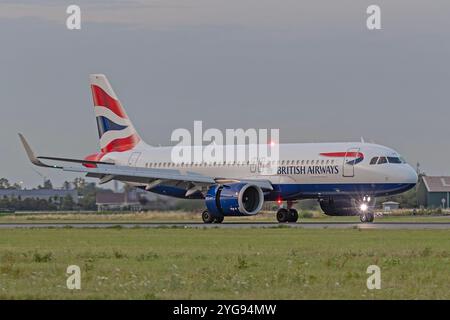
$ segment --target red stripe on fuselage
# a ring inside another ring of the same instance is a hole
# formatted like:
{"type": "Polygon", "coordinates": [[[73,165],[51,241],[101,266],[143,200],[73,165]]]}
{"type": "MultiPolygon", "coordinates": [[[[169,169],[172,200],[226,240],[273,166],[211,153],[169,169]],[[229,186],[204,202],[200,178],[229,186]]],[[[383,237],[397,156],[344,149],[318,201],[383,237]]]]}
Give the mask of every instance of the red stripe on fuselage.
{"type": "Polygon", "coordinates": [[[359,152],[331,152],[327,153],[320,153],[321,156],[332,157],[351,157],[362,158],[363,160],[364,156],[363,153],[359,152]]]}
{"type": "Polygon", "coordinates": [[[113,98],[106,93],[103,89],[98,86],[94,85],[91,85],[92,94],[94,103],[94,106],[103,106],[109,109],[113,112],[118,116],[122,118],[127,118],[119,101],[113,98]]]}

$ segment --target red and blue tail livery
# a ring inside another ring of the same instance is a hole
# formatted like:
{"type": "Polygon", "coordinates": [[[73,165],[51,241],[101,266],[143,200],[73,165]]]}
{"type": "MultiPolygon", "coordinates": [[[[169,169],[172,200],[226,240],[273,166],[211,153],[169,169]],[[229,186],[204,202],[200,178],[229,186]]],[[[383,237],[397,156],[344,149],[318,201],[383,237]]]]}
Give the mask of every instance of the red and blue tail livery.
{"type": "Polygon", "coordinates": [[[111,86],[106,77],[101,74],[95,74],[90,76],[90,81],[94,105],[94,110],[96,118],[101,151],[105,153],[110,152],[121,152],[133,149],[141,140],[111,86]]]}

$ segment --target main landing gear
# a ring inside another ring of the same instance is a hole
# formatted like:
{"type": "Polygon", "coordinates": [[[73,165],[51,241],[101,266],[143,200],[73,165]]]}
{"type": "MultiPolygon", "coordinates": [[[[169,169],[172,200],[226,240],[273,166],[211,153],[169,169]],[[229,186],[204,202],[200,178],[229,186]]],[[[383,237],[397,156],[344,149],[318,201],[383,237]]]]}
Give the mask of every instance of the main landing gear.
{"type": "Polygon", "coordinates": [[[222,223],[224,220],[224,216],[220,216],[216,217],[212,215],[207,211],[209,210],[204,210],[202,214],[202,219],[204,223],[209,223],[207,224],[214,223],[222,223]]]}
{"type": "Polygon", "coordinates": [[[298,213],[296,209],[292,208],[293,202],[291,201],[287,201],[287,208],[280,208],[277,212],[276,216],[279,223],[284,223],[289,222],[293,223],[297,222],[297,221],[299,217],[298,213]]]}

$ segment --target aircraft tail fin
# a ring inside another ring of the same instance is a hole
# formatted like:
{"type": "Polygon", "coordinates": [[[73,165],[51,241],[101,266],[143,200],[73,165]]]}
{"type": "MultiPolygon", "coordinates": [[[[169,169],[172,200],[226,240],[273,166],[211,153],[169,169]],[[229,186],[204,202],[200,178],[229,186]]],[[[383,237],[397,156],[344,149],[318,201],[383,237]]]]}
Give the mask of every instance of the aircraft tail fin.
{"type": "Polygon", "coordinates": [[[90,82],[98,131],[100,142],[100,147],[102,152],[120,152],[133,149],[140,141],[142,141],[112,88],[106,76],[102,74],[90,74],[90,82]]]}

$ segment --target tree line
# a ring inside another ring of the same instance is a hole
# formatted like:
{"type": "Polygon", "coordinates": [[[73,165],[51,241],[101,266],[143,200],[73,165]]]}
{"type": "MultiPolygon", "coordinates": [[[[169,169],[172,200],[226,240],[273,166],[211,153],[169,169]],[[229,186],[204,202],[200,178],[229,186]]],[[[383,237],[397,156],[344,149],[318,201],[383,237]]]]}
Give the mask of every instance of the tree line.
{"type": "MultiPolygon", "coordinates": [[[[54,196],[47,199],[29,198],[13,197],[4,196],[0,201],[0,210],[7,211],[19,211],[23,210],[42,211],[69,210],[96,210],[96,194],[97,190],[107,190],[98,188],[94,182],[87,182],[82,178],[75,178],[72,182],[64,181],[62,188],[64,190],[71,190],[75,189],[78,197],[78,203],[74,200],[70,194],[68,194],[61,198],[57,196],[54,196]]],[[[5,178],[0,178],[0,189],[7,189],[22,190],[22,185],[19,183],[11,183],[5,178]]],[[[53,184],[49,179],[45,179],[42,184],[32,189],[53,189],[53,184]]]]}

